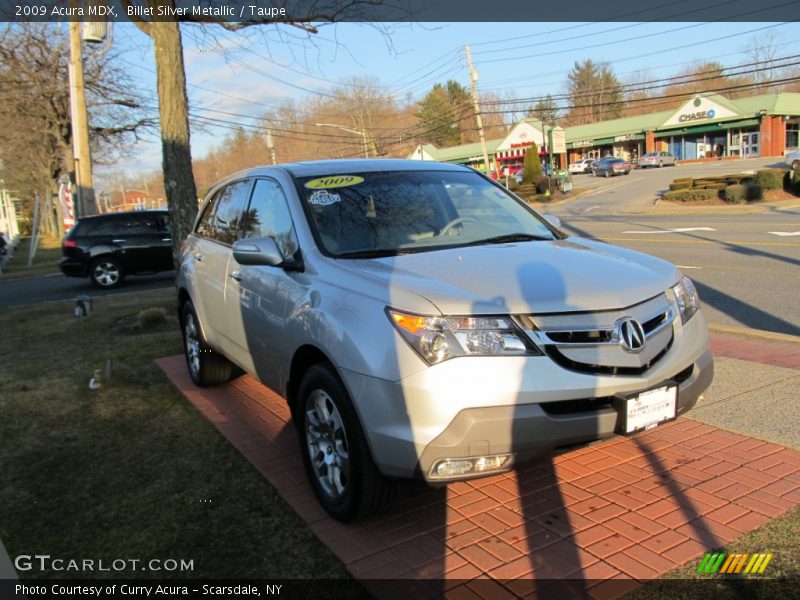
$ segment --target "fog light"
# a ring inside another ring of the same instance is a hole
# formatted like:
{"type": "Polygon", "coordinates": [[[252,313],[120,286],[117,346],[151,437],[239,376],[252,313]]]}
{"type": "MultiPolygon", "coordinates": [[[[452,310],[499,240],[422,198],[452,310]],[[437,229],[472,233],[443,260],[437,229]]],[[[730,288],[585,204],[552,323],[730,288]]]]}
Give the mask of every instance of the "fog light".
{"type": "Polygon", "coordinates": [[[499,469],[509,465],[511,461],[511,455],[507,454],[502,455],[486,456],[478,459],[474,464],[474,469],[477,471],[489,471],[499,469]]]}
{"type": "Polygon", "coordinates": [[[435,463],[430,474],[432,478],[450,478],[472,473],[474,474],[499,470],[509,468],[512,463],[512,454],[500,454],[498,455],[490,455],[478,457],[459,459],[443,459],[435,463]]]}
{"type": "Polygon", "coordinates": [[[445,459],[437,463],[432,471],[432,475],[440,477],[448,477],[455,476],[467,473],[471,471],[473,467],[473,461],[470,459],[457,460],[451,459],[445,459]]]}

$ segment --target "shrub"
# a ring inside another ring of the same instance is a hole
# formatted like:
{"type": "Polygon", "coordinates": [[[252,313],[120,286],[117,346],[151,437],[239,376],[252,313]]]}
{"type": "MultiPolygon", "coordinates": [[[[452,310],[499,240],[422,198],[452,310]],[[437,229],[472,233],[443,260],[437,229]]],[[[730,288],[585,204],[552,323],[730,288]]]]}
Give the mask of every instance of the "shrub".
{"type": "Polygon", "coordinates": [[[733,184],[724,189],[724,200],[729,203],[744,204],[747,202],[745,195],[745,186],[740,184],[733,184]]]}
{"type": "Polygon", "coordinates": [[[796,195],[800,195],[800,169],[797,169],[793,171],[787,171],[784,180],[784,186],[786,190],[796,195]]]}
{"type": "Polygon", "coordinates": [[[757,171],[755,178],[755,182],[764,190],[770,190],[781,189],[783,186],[783,171],[775,169],[765,169],[757,171]]]}
{"type": "Polygon", "coordinates": [[[702,185],[697,185],[692,189],[700,189],[719,190],[723,190],[729,185],[724,182],[714,182],[712,183],[706,183],[702,185]]]}
{"type": "Polygon", "coordinates": [[[669,189],[672,191],[686,189],[691,189],[693,185],[693,181],[690,177],[685,179],[677,179],[673,180],[673,182],[669,184],[669,189]]]}
{"type": "Polygon", "coordinates": [[[542,169],[540,157],[539,157],[537,145],[534,142],[526,151],[523,163],[524,172],[523,177],[523,183],[532,183],[542,176],[542,169]]]}
{"type": "Polygon", "coordinates": [[[545,194],[548,190],[552,192],[555,186],[551,186],[549,178],[545,176],[539,176],[535,181],[536,190],[538,194],[545,194]]]}
{"type": "Polygon", "coordinates": [[[718,190],[702,189],[692,189],[690,190],[676,190],[665,193],[663,197],[664,200],[685,202],[710,200],[718,198],[718,190]]]}
{"type": "Polygon", "coordinates": [[[748,202],[757,200],[761,200],[763,197],[763,188],[757,183],[748,183],[744,184],[745,190],[745,196],[748,202]]]}
{"type": "Polygon", "coordinates": [[[141,311],[137,316],[137,320],[142,328],[154,327],[167,322],[167,314],[165,308],[153,307],[141,311]]]}
{"type": "Polygon", "coordinates": [[[704,185],[712,183],[718,183],[725,182],[725,177],[717,176],[710,176],[697,179],[694,180],[694,187],[698,187],[704,185]]]}

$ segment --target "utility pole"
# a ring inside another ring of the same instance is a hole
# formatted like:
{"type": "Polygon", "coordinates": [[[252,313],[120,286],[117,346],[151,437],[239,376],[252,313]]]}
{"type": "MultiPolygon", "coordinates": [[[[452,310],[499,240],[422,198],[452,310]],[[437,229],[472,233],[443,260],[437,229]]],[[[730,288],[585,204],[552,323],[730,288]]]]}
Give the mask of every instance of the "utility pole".
{"type": "Polygon", "coordinates": [[[70,37],[70,83],[73,154],[77,163],[76,172],[78,195],[79,217],[98,213],[94,194],[91,155],[89,143],[88,120],[85,96],[83,66],[81,46],[81,23],[77,21],[71,21],[69,25],[70,37]]]}
{"type": "Polygon", "coordinates": [[[470,74],[472,93],[476,118],[483,155],[486,175],[490,176],[489,167],[489,162],[487,149],[480,110],[477,84],[478,78],[478,74],[472,65],[471,53],[469,45],[465,45],[465,50],[467,62],[470,74]]]}

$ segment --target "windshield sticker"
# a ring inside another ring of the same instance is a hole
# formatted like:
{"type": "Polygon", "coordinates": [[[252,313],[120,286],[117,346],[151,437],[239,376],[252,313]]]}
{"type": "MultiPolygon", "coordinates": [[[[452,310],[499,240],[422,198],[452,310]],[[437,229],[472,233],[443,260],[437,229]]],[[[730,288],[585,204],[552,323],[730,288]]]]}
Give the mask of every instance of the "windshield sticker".
{"type": "Polygon", "coordinates": [[[308,189],[328,189],[346,187],[356,185],[361,183],[365,180],[361,177],[352,175],[339,175],[337,176],[330,176],[312,180],[306,183],[304,187],[308,189]]]}
{"type": "Polygon", "coordinates": [[[328,206],[341,201],[341,198],[339,194],[333,194],[323,190],[313,192],[309,199],[309,204],[316,206],[328,206]]]}

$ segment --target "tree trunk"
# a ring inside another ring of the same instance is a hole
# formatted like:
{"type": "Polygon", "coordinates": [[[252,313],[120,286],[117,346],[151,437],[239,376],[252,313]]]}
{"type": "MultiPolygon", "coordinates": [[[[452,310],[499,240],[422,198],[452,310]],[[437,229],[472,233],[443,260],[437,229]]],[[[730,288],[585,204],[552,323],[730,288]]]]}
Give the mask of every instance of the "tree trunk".
{"type": "MultiPolygon", "coordinates": [[[[178,22],[154,22],[151,29],[157,69],[157,88],[159,99],[160,127],[161,131],[164,181],[171,223],[173,246],[173,257],[177,269],[183,243],[190,231],[197,213],[198,205],[195,182],[193,178],[188,115],[188,105],[180,28],[178,22]]],[[[175,6],[173,1],[169,0],[168,4],[175,6]]]]}

